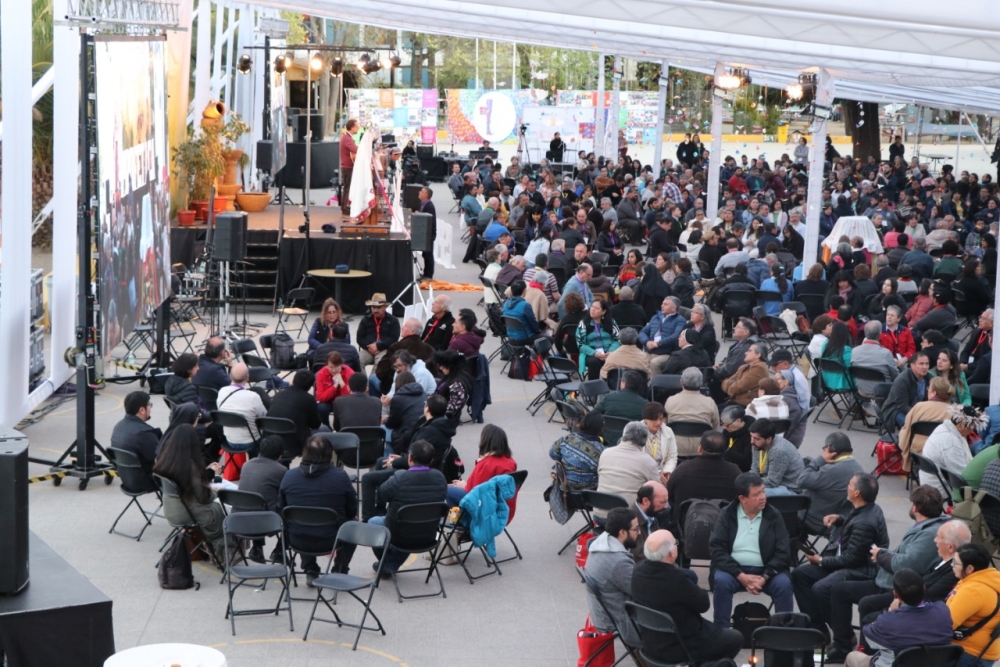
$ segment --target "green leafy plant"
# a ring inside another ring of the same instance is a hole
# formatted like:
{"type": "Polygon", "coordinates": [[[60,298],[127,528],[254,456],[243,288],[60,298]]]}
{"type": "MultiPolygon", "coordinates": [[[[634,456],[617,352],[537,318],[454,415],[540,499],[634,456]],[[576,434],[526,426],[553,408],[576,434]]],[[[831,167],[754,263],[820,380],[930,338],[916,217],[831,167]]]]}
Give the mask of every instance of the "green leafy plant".
{"type": "MultiPolygon", "coordinates": [[[[230,117],[218,132],[218,138],[223,141],[222,151],[223,157],[227,157],[234,151],[239,149],[237,145],[240,138],[251,131],[250,127],[242,118],[240,114],[230,111],[228,115],[230,117]]],[[[241,169],[249,166],[250,158],[246,152],[241,152],[238,162],[241,169]]]]}
{"type": "Polygon", "coordinates": [[[188,128],[188,139],[173,149],[174,167],[172,173],[188,186],[189,201],[208,201],[212,185],[216,179],[224,174],[226,163],[222,145],[219,140],[217,133],[205,132],[195,137],[194,128],[188,128]]]}
{"type": "Polygon", "coordinates": [[[762,118],[762,122],[765,135],[776,135],[780,124],[781,116],[781,108],[776,104],[768,104],[766,115],[762,118]]]}

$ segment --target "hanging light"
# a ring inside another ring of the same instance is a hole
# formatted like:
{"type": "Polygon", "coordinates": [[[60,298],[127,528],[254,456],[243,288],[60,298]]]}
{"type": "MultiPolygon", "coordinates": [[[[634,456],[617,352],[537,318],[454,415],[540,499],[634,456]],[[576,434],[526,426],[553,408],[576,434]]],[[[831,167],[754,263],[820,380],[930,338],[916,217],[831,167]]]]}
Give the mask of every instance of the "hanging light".
{"type": "Polygon", "coordinates": [[[366,66],[368,65],[371,60],[371,56],[367,53],[363,53],[359,58],[356,65],[359,70],[364,71],[366,66]]]}
{"type": "Polygon", "coordinates": [[[741,83],[739,77],[735,76],[732,74],[721,74],[716,79],[716,87],[726,90],[734,90],[740,87],[741,83]]]}
{"type": "Polygon", "coordinates": [[[374,59],[370,59],[368,63],[366,63],[362,69],[365,74],[372,74],[382,69],[382,63],[379,61],[374,59]]]}
{"type": "Polygon", "coordinates": [[[342,75],[344,70],[344,63],[342,57],[335,57],[331,62],[331,76],[336,77],[342,75]]]}
{"type": "Polygon", "coordinates": [[[801,100],[804,94],[803,86],[797,82],[786,86],[786,94],[789,100],[793,101],[797,101],[801,100]]]}
{"type": "Polygon", "coordinates": [[[251,56],[247,54],[242,54],[239,59],[237,68],[240,73],[244,74],[248,74],[251,69],[252,61],[251,56]]]}
{"type": "Polygon", "coordinates": [[[320,54],[314,54],[310,60],[310,66],[313,71],[319,71],[323,69],[324,63],[323,59],[320,54]]]}
{"type": "Polygon", "coordinates": [[[285,53],[287,54],[278,55],[275,60],[274,68],[277,73],[282,74],[290,67],[293,61],[291,54],[285,53]]]}

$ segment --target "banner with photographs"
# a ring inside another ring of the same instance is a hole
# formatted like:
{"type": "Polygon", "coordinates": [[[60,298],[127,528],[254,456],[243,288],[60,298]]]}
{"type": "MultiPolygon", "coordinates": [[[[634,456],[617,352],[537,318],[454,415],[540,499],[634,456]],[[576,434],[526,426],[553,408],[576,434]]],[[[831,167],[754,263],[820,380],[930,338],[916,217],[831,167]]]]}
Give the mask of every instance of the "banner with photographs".
{"type": "Polygon", "coordinates": [[[98,295],[102,318],[102,349],[105,357],[159,306],[170,292],[169,196],[164,55],[165,41],[116,40],[112,38],[96,42],[96,73],[99,179],[98,295]]]}
{"type": "Polygon", "coordinates": [[[421,143],[432,144],[437,142],[438,110],[438,95],[436,90],[408,89],[348,89],[348,112],[350,117],[359,119],[363,127],[371,123],[383,134],[393,134],[401,145],[412,139],[421,143]]]}

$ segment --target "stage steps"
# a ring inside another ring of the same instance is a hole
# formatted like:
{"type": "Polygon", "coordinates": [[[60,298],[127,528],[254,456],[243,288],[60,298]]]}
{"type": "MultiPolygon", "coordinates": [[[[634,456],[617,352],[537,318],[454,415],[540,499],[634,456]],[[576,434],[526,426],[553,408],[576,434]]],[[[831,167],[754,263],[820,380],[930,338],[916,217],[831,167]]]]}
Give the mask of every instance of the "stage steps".
{"type": "MultiPolygon", "coordinates": [[[[254,305],[264,305],[271,306],[274,300],[275,292],[275,286],[278,281],[278,246],[279,238],[277,230],[247,230],[246,257],[246,272],[245,279],[247,287],[247,303],[254,305]]],[[[242,274],[234,276],[232,280],[242,280],[242,274]]]]}

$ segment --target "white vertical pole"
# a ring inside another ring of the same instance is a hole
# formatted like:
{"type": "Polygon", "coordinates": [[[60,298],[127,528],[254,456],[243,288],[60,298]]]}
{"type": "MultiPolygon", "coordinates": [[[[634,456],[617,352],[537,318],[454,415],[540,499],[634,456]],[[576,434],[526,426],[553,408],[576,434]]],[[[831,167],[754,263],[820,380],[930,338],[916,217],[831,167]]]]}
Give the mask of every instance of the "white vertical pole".
{"type": "Polygon", "coordinates": [[[195,61],[195,84],[193,106],[193,112],[196,129],[198,125],[200,116],[198,116],[207,105],[211,97],[211,0],[199,0],[197,23],[197,39],[195,61]]]}
{"type": "Polygon", "coordinates": [[[516,49],[517,45],[515,41],[512,45],[512,71],[511,86],[511,90],[517,89],[517,53],[516,49]]]}
{"type": "Polygon", "coordinates": [[[223,27],[224,23],[225,9],[222,5],[217,5],[215,15],[213,47],[213,56],[211,76],[211,94],[213,99],[220,99],[223,71],[222,56],[223,52],[224,32],[223,27]]]}
{"type": "Polygon", "coordinates": [[[479,40],[480,39],[476,38],[475,43],[475,88],[477,91],[480,87],[479,62],[479,40]]]}
{"type": "Polygon", "coordinates": [[[665,58],[661,64],[661,71],[659,79],[659,90],[656,132],[654,138],[654,157],[653,164],[654,174],[658,176],[660,173],[660,164],[662,159],[663,135],[665,122],[667,97],[667,86],[669,79],[669,63],[665,58]]]}
{"type": "MultiPolygon", "coordinates": [[[[48,369],[53,386],[57,387],[73,375],[73,371],[63,360],[63,351],[75,345],[76,310],[75,306],[76,282],[74,268],[76,264],[77,196],[55,197],[53,208],[52,262],[53,278],[49,298],[50,325],[51,329],[48,369]]],[[[55,192],[77,193],[79,166],[79,55],[80,39],[78,31],[57,23],[54,27],[53,54],[55,73],[53,113],[53,187],[55,192]]],[[[67,0],[54,0],[53,8],[54,16],[63,16],[66,12],[67,0]]]]}
{"type": "Polygon", "coordinates": [[[959,162],[961,146],[961,136],[964,118],[964,113],[960,113],[959,118],[959,130],[957,134],[956,140],[956,147],[954,171],[959,173],[959,162]]]}
{"type": "MultiPolygon", "coordinates": [[[[822,177],[825,161],[825,147],[829,121],[816,118],[813,123],[815,130],[812,135],[806,210],[806,230],[803,263],[804,272],[817,260],[819,238],[819,219],[821,211],[823,183],[822,177]]],[[[835,84],[827,70],[821,68],[816,75],[815,105],[829,109],[832,105],[835,91],[835,84]]]]}
{"type": "Polygon", "coordinates": [[[0,366],[3,370],[0,381],[0,425],[13,428],[23,416],[28,392],[28,372],[32,199],[32,43],[32,19],[31,2],[3,2],[3,19],[0,23],[0,57],[3,63],[3,75],[0,79],[0,91],[3,101],[4,135],[2,145],[2,192],[2,267],[0,271],[0,341],[0,366]]]}
{"type": "Polygon", "coordinates": [[[595,143],[594,151],[597,158],[603,157],[604,153],[605,119],[605,55],[602,53],[598,53],[598,82],[596,112],[595,143]]]}
{"type": "Polygon", "coordinates": [[[493,43],[493,84],[492,88],[497,90],[497,43],[495,40],[493,43]]]}
{"type": "Polygon", "coordinates": [[[707,200],[705,204],[706,217],[712,225],[717,216],[720,193],[720,175],[722,144],[722,123],[724,91],[714,86],[721,75],[725,74],[725,64],[719,61],[715,68],[713,86],[711,127],[712,139],[710,156],[708,184],[705,193],[707,200]]]}
{"type": "Polygon", "coordinates": [[[621,57],[616,55],[614,60],[613,75],[613,88],[608,126],[605,131],[605,151],[609,153],[617,161],[618,149],[618,132],[620,128],[620,84],[622,75],[621,66],[621,57]],[[610,140],[610,146],[607,144],[610,140]]]}
{"type": "MultiPolygon", "coordinates": [[[[230,6],[227,10],[228,25],[227,56],[224,82],[226,86],[228,103],[227,104],[228,108],[232,109],[236,103],[234,89],[235,80],[238,74],[234,57],[235,45],[237,37],[236,23],[236,19],[237,10],[230,6]]],[[[242,13],[251,13],[250,8],[246,7],[239,11],[242,13]]]]}

